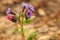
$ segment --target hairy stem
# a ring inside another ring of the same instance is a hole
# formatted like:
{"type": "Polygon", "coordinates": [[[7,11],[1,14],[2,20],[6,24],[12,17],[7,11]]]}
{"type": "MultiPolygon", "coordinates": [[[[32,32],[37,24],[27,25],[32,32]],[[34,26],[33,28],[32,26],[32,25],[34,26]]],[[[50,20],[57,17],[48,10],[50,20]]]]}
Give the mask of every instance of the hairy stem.
{"type": "MultiPolygon", "coordinates": [[[[20,20],[19,21],[21,27],[22,35],[21,33],[22,37],[22,40],[25,40],[24,33],[23,26],[23,22],[24,18],[20,18],[22,19],[20,20]]],[[[22,14],[21,12],[22,16],[24,15],[22,14]]]]}
{"type": "Polygon", "coordinates": [[[24,35],[23,24],[23,19],[25,18],[22,18],[21,28],[22,34],[22,40],[26,39],[24,37],[24,35]]]}
{"type": "Polygon", "coordinates": [[[22,23],[20,23],[22,34],[22,40],[25,40],[25,38],[23,26],[23,22],[24,20],[23,15],[26,13],[27,9],[25,9],[24,12],[21,12],[22,18],[20,22],[22,23]]]}

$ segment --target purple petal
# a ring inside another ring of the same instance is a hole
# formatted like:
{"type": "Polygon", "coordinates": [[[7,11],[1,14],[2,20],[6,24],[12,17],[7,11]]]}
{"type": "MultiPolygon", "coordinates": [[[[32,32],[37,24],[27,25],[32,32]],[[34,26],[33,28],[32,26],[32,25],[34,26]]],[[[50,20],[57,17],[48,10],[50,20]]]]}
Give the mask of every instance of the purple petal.
{"type": "Polygon", "coordinates": [[[29,9],[32,11],[36,11],[35,10],[31,4],[30,5],[29,9]]]}
{"type": "Polygon", "coordinates": [[[9,9],[5,12],[8,14],[12,13],[11,12],[11,8],[7,8],[9,9]]]}
{"type": "Polygon", "coordinates": [[[32,11],[28,10],[26,14],[27,17],[31,17],[32,15],[32,11]]]}
{"type": "Polygon", "coordinates": [[[27,8],[28,6],[28,4],[27,3],[23,3],[22,6],[27,8]]]}

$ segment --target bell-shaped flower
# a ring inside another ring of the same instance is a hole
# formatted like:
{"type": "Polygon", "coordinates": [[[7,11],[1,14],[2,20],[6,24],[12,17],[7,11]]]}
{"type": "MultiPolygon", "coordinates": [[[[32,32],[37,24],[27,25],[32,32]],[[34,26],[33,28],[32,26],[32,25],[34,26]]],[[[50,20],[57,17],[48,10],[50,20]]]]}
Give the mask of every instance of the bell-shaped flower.
{"type": "Polygon", "coordinates": [[[30,10],[29,9],[26,13],[26,19],[29,19],[32,15],[32,11],[30,10]]]}
{"type": "Polygon", "coordinates": [[[8,14],[12,13],[11,12],[11,8],[7,8],[9,9],[5,12],[8,14]]]}
{"type": "Polygon", "coordinates": [[[35,11],[34,7],[30,4],[29,8],[31,11],[35,11]]]}
{"type": "Polygon", "coordinates": [[[8,8],[6,12],[7,16],[9,14],[17,15],[16,14],[12,12],[11,8],[8,8]]]}
{"type": "Polygon", "coordinates": [[[26,3],[22,3],[22,6],[26,8],[28,7],[28,4],[26,3]]]}

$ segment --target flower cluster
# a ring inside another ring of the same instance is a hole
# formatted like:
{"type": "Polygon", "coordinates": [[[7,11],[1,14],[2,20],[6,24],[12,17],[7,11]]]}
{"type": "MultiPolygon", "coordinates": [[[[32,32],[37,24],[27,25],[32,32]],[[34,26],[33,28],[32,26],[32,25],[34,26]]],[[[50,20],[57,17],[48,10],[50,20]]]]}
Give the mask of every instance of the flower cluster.
{"type": "MultiPolygon", "coordinates": [[[[26,21],[28,19],[32,16],[33,11],[35,11],[32,5],[30,4],[29,6],[27,3],[23,3],[22,6],[23,7],[22,14],[27,7],[28,9],[26,11],[25,16],[26,21]]],[[[12,12],[11,8],[8,8],[6,12],[7,16],[7,18],[13,22],[16,22],[18,20],[15,18],[16,14],[12,12]],[[12,16],[13,14],[15,16],[12,16]],[[11,13],[12,15],[10,15],[11,13]]]]}
{"type": "Polygon", "coordinates": [[[7,19],[13,21],[11,22],[16,22],[17,21],[13,15],[15,15],[17,15],[13,13],[11,9],[12,8],[8,8],[7,12],[6,10],[7,18],[7,19]],[[10,15],[11,13],[12,15],[10,15]]]}
{"type": "Polygon", "coordinates": [[[29,19],[32,15],[33,11],[35,11],[32,5],[30,4],[29,6],[27,3],[23,3],[22,5],[24,9],[23,10],[26,8],[28,8],[27,12],[26,13],[26,19],[29,19]]]}
{"type": "Polygon", "coordinates": [[[29,8],[29,10],[34,11],[35,11],[34,7],[30,4],[29,6],[27,3],[24,3],[22,4],[23,8],[29,8]]]}

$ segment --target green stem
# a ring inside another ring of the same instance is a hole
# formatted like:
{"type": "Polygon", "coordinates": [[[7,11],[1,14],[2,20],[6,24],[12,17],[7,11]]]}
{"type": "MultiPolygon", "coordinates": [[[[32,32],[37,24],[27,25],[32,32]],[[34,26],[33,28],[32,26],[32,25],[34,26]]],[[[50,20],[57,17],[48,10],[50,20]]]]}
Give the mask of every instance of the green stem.
{"type": "MultiPolygon", "coordinates": [[[[24,34],[23,25],[23,19],[25,18],[23,18],[20,20],[19,21],[21,27],[22,35],[22,40],[25,40],[24,34]]],[[[21,12],[21,14],[22,14],[22,13],[21,12]]]]}
{"type": "Polygon", "coordinates": [[[22,34],[22,40],[26,39],[24,37],[24,35],[23,24],[23,19],[25,18],[22,18],[21,28],[22,34]]]}
{"type": "Polygon", "coordinates": [[[27,10],[28,9],[24,10],[24,12],[21,12],[20,16],[21,14],[22,16],[22,21],[21,19],[20,23],[22,34],[22,40],[25,40],[25,38],[23,26],[23,20],[24,22],[23,14],[25,14],[27,10]]]}

